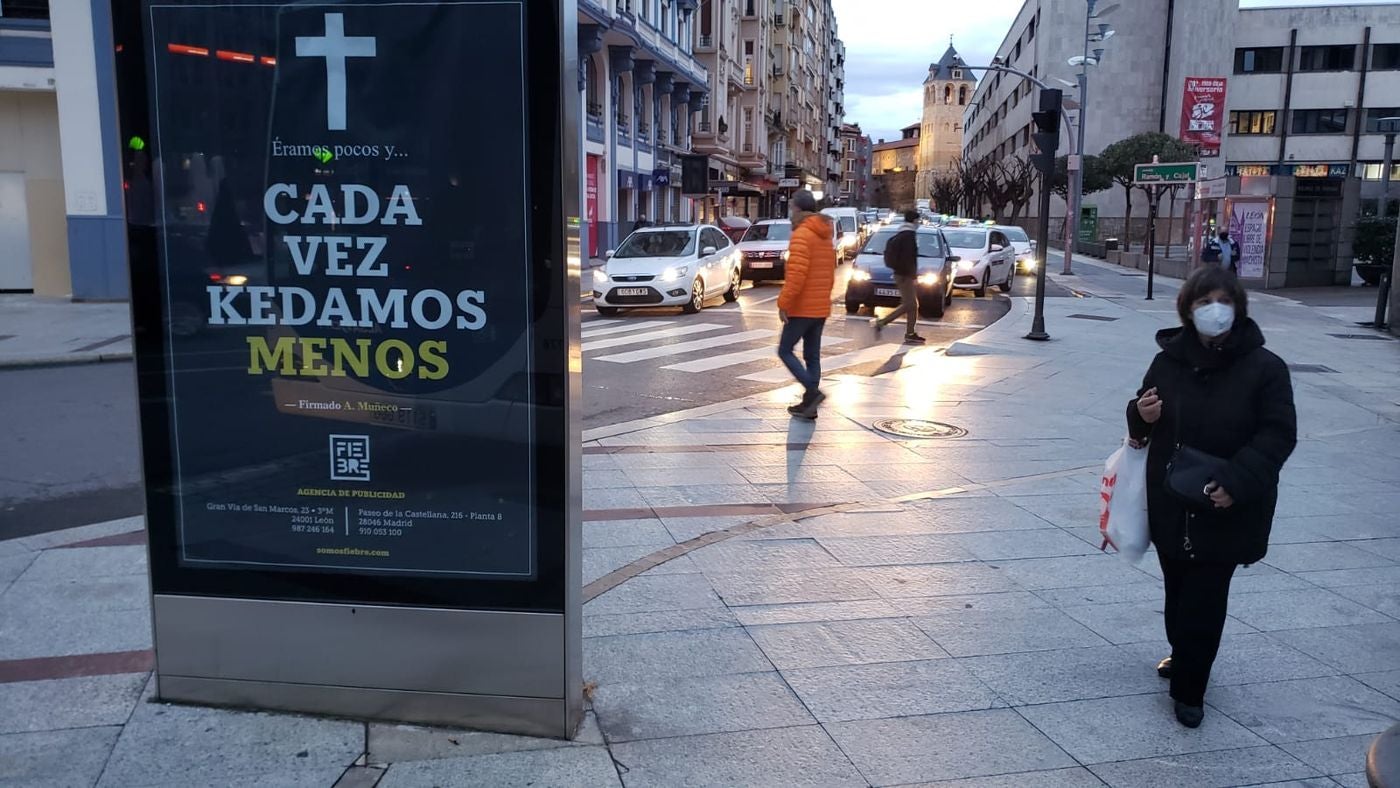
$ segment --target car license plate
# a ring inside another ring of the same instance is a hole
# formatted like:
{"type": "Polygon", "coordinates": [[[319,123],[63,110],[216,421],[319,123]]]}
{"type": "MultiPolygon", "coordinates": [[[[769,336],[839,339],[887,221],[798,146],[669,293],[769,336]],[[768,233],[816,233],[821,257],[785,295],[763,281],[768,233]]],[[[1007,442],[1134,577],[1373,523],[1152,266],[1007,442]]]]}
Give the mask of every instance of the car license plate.
{"type": "Polygon", "coordinates": [[[877,296],[896,297],[900,297],[900,293],[897,289],[889,288],[876,288],[875,292],[877,296]]]}
{"type": "Polygon", "coordinates": [[[749,262],[749,267],[756,269],[772,269],[774,265],[771,260],[754,260],[749,262]]]}
{"type": "Polygon", "coordinates": [[[628,288],[619,288],[616,290],[616,294],[623,297],[632,296],[644,296],[648,294],[648,288],[636,287],[632,287],[628,288]]]}

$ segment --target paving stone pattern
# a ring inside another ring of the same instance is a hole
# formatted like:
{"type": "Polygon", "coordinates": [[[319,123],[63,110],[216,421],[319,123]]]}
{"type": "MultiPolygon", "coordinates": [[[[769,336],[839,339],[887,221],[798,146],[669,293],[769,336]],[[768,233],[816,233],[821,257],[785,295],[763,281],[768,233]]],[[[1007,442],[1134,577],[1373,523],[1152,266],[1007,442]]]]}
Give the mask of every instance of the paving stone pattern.
{"type": "MultiPolygon", "coordinates": [[[[0,736],[0,785],[587,786],[1126,786],[1363,785],[1364,749],[1373,736],[1400,718],[1400,505],[1400,408],[1393,389],[1400,363],[1389,343],[1346,342],[1335,319],[1264,294],[1250,302],[1273,348],[1292,363],[1327,363],[1337,374],[1294,376],[1302,436],[1284,476],[1274,543],[1266,560],[1239,573],[1202,728],[1178,726],[1154,662],[1168,652],[1162,631],[1160,571],[1152,554],[1136,566],[1097,550],[1097,469],[1123,436],[1122,409],[1153,354],[1152,333],[1174,318],[1108,288],[1124,279],[1084,261],[1076,286],[1086,296],[1046,307],[1054,343],[1025,343],[1030,307],[1017,300],[1009,317],[943,355],[923,354],[895,373],[875,377],[833,376],[819,421],[789,424],[784,412],[791,390],[588,432],[586,508],[627,511],[615,519],[590,517],[584,531],[586,578],[627,577],[585,604],[584,678],[597,684],[584,727],[576,742],[155,704],[143,673],[0,682],[0,736]],[[885,417],[934,419],[967,428],[966,438],[901,441],[866,429],[885,417]],[[644,572],[635,563],[665,548],[680,556],[644,572]],[[782,513],[771,504],[839,504],[806,514],[782,513]],[[1116,321],[1064,320],[1070,311],[1116,321]],[[752,504],[761,515],[735,514],[733,504],[752,504]],[[710,545],[676,548],[707,533],[710,545]]],[[[0,543],[0,670],[20,671],[29,659],[149,649],[142,547],[62,548],[50,542],[0,543]]],[[[87,529],[71,541],[111,535],[87,529]]]]}

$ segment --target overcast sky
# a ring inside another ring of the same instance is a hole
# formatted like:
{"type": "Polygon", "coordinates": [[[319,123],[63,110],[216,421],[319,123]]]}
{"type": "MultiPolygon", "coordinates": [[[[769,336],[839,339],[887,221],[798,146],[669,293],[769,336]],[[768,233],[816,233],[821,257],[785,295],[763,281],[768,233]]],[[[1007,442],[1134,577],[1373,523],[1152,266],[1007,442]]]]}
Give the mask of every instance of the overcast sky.
{"type": "MultiPolygon", "coordinates": [[[[968,0],[956,3],[957,13],[948,13],[952,0],[833,0],[840,34],[847,47],[845,103],[846,121],[859,123],[872,140],[899,138],[899,129],[921,119],[921,86],[930,63],[935,61],[945,52],[951,34],[956,49],[970,65],[985,64],[991,59],[1021,7],[1024,0],[968,0]]],[[[1342,5],[1395,0],[1240,0],[1243,7],[1302,5],[1342,5]]]]}

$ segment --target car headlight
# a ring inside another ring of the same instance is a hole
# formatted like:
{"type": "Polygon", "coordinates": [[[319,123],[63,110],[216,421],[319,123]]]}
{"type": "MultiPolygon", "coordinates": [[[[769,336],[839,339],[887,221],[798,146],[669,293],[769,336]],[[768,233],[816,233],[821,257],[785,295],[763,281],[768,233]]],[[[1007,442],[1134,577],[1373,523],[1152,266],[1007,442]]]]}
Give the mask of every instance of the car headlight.
{"type": "Polygon", "coordinates": [[[861,269],[853,269],[851,277],[854,281],[859,281],[861,282],[870,280],[871,276],[869,272],[861,269]]]}
{"type": "Polygon", "coordinates": [[[1023,264],[1025,268],[1031,271],[1037,270],[1038,262],[1034,257],[1029,257],[1023,260],[1023,264]]]}
{"type": "Polygon", "coordinates": [[[237,274],[226,278],[225,283],[232,286],[241,286],[246,284],[248,280],[248,276],[237,274]]]}
{"type": "Polygon", "coordinates": [[[929,286],[937,284],[939,280],[939,275],[935,272],[927,272],[920,275],[917,280],[919,284],[929,286]]]}
{"type": "Polygon", "coordinates": [[[609,281],[608,275],[604,269],[598,268],[593,271],[595,283],[605,283],[609,281]]]}
{"type": "Polygon", "coordinates": [[[783,261],[787,261],[789,258],[789,250],[782,250],[781,257],[783,261]]]}
{"type": "Polygon", "coordinates": [[[688,266],[684,266],[679,268],[666,268],[662,273],[660,279],[664,282],[674,282],[686,276],[689,272],[688,266]]]}
{"type": "Polygon", "coordinates": [[[976,265],[978,261],[965,259],[958,262],[959,270],[972,270],[976,265]]]}

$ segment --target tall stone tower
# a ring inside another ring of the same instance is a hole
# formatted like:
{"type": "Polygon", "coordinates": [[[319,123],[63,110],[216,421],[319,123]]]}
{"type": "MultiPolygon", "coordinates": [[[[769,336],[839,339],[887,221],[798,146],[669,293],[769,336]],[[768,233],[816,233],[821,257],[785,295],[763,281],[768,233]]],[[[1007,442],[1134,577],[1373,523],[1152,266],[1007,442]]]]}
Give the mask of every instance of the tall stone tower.
{"type": "Polygon", "coordinates": [[[916,198],[929,198],[934,179],[953,170],[961,156],[963,140],[962,118],[976,86],[976,80],[971,71],[964,68],[965,63],[953,46],[950,36],[950,45],[938,62],[930,65],[928,75],[923,86],[923,107],[918,155],[918,172],[916,187],[916,198]]]}

